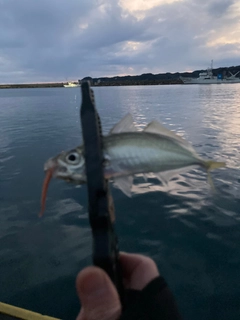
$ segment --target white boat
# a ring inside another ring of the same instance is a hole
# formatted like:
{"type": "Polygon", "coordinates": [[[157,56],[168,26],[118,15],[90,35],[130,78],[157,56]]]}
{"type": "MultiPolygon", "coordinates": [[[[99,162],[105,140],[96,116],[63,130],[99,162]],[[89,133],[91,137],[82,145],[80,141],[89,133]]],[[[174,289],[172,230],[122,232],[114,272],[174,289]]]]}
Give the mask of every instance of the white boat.
{"type": "Polygon", "coordinates": [[[69,88],[80,87],[80,84],[79,83],[69,82],[68,83],[63,85],[65,88],[69,88]]]}
{"type": "Polygon", "coordinates": [[[235,73],[237,74],[232,74],[229,70],[229,72],[231,75],[232,76],[222,78],[221,75],[219,76],[218,77],[213,75],[213,59],[211,62],[211,67],[209,68],[204,72],[199,73],[199,77],[198,78],[184,77],[180,77],[184,84],[213,84],[232,83],[240,83],[240,78],[238,78],[236,77],[239,72],[235,73]]]}
{"type": "Polygon", "coordinates": [[[239,70],[237,73],[233,74],[229,71],[229,72],[231,75],[231,76],[224,78],[222,82],[225,83],[240,83],[240,78],[236,77],[240,72],[239,70]]]}

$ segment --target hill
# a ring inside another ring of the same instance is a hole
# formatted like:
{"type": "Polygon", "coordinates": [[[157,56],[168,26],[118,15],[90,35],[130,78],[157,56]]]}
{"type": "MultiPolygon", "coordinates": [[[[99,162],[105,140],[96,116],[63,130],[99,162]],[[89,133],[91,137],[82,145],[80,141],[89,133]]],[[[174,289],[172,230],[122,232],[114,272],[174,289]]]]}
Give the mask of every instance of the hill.
{"type": "MultiPolygon", "coordinates": [[[[125,76],[105,77],[96,78],[86,77],[78,81],[84,81],[89,80],[93,86],[104,86],[139,85],[156,85],[163,84],[161,85],[168,84],[183,84],[179,77],[190,77],[197,78],[200,72],[204,72],[206,70],[196,70],[192,72],[185,72],[179,73],[181,72],[171,73],[161,73],[157,74],[147,73],[140,75],[135,75],[131,76],[129,75],[125,76]]],[[[234,74],[240,70],[240,64],[239,66],[223,67],[213,69],[213,74],[217,76],[219,74],[226,75],[229,71],[234,74]]]]}

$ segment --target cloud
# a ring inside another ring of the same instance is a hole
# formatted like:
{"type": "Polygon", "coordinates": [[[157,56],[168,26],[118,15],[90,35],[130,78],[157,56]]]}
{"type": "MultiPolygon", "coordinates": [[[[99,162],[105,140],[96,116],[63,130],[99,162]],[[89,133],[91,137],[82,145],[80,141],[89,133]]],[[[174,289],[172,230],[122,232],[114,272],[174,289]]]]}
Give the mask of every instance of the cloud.
{"type": "Polygon", "coordinates": [[[224,16],[229,9],[234,3],[235,2],[231,0],[227,0],[217,1],[217,0],[209,4],[208,11],[212,16],[218,17],[220,18],[224,16]]]}
{"type": "Polygon", "coordinates": [[[144,0],[121,0],[117,1],[105,0],[72,0],[67,2],[62,0],[40,1],[25,0],[19,1],[10,0],[6,1],[0,0],[0,82],[64,81],[74,79],[79,79],[89,75],[96,77],[123,74],[140,74],[146,72],[158,73],[191,70],[207,67],[213,58],[216,66],[221,66],[221,62],[231,65],[240,63],[237,58],[240,44],[240,5],[238,1],[228,0],[144,0]]]}

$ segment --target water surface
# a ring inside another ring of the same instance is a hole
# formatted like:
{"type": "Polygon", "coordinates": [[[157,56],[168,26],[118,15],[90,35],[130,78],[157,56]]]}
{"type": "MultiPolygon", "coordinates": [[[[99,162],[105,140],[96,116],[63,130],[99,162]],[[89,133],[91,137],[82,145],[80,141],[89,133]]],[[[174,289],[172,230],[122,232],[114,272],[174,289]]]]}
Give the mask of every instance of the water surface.
{"type": "MultiPolygon", "coordinates": [[[[218,192],[212,193],[203,170],[192,170],[185,174],[176,176],[165,188],[154,178],[146,182],[140,178],[135,181],[132,198],[126,197],[120,190],[112,188],[117,218],[116,226],[121,250],[146,254],[154,259],[175,295],[184,319],[240,319],[240,313],[240,213],[240,153],[239,149],[240,133],[240,84],[235,84],[201,86],[195,85],[116,87],[104,87],[94,88],[96,101],[105,133],[128,112],[132,113],[137,125],[141,128],[153,119],[159,120],[166,126],[192,142],[193,146],[202,157],[227,162],[227,168],[214,171],[212,175],[218,192]]],[[[75,319],[79,306],[75,291],[75,279],[78,271],[91,263],[91,233],[88,220],[86,186],[79,188],[63,181],[53,180],[49,188],[46,211],[43,219],[38,218],[44,163],[48,158],[81,143],[81,133],[79,119],[80,89],[49,88],[45,89],[10,89],[0,90],[0,301],[64,319],[75,319]]]]}

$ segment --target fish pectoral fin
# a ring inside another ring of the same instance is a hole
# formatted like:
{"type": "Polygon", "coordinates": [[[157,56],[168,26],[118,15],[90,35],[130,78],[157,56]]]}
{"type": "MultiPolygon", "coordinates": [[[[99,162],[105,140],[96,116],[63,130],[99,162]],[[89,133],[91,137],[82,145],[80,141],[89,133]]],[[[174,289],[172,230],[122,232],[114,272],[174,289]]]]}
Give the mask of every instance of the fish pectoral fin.
{"type": "Polygon", "coordinates": [[[133,182],[133,176],[126,176],[122,177],[114,178],[114,186],[115,186],[120,189],[123,193],[129,197],[131,197],[131,190],[133,182]]]}
{"type": "Polygon", "coordinates": [[[114,126],[110,131],[109,134],[114,134],[124,132],[132,132],[137,131],[137,128],[135,127],[133,118],[131,114],[129,112],[126,116],[115,125],[114,126]]]}

